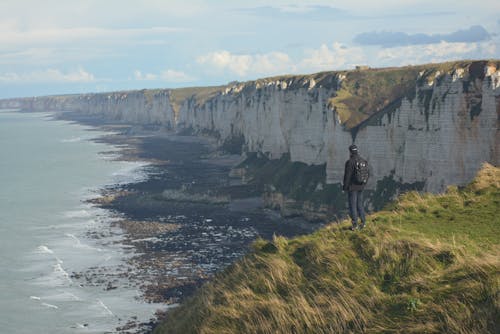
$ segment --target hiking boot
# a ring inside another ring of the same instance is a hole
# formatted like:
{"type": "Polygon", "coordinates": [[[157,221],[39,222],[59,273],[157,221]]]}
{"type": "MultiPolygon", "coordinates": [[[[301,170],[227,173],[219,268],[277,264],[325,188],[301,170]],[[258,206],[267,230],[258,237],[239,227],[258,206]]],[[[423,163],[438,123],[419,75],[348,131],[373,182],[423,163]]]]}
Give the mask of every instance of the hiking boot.
{"type": "Polygon", "coordinates": [[[354,231],[358,229],[357,226],[353,226],[349,227],[349,230],[354,231]]]}
{"type": "Polygon", "coordinates": [[[361,230],[365,228],[366,226],[366,224],[364,223],[359,226],[359,230],[361,230]]]}

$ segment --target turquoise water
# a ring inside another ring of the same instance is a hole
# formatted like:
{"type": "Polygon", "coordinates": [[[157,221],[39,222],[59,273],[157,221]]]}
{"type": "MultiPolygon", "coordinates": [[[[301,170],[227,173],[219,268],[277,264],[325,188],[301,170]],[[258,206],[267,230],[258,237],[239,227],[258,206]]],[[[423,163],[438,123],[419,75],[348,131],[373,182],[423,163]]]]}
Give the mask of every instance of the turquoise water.
{"type": "Polygon", "coordinates": [[[102,285],[90,285],[71,277],[73,272],[84,272],[90,268],[105,268],[108,274],[119,268],[124,269],[126,259],[133,254],[120,244],[121,234],[109,226],[115,218],[108,212],[81,201],[98,196],[97,190],[106,185],[124,182],[144,177],[142,163],[116,161],[100,152],[111,151],[112,147],[90,141],[104,134],[83,126],[64,121],[52,120],[51,113],[22,113],[0,110],[0,329],[1,333],[95,333],[114,332],[116,326],[125,324],[132,316],[137,316],[139,320],[148,320],[159,305],[141,303],[138,291],[125,281],[117,283],[118,289],[106,291],[102,285]],[[98,239],[88,236],[88,232],[104,232],[105,237],[98,239]]]}

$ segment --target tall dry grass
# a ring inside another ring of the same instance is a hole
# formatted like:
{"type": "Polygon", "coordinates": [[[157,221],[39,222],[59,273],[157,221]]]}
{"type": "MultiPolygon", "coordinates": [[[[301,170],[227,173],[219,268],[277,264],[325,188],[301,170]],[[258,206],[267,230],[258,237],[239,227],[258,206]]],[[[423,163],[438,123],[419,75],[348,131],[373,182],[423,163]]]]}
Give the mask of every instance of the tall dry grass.
{"type": "Polygon", "coordinates": [[[403,196],[387,211],[370,216],[368,228],[355,234],[347,229],[348,223],[332,224],[313,234],[292,239],[277,237],[270,241],[259,240],[255,242],[253,252],[218,275],[182,306],[171,311],[155,333],[386,333],[500,333],[500,248],[498,240],[500,222],[495,214],[499,199],[498,182],[500,176],[498,168],[486,165],[474,182],[464,189],[451,188],[446,194],[434,195],[411,193],[403,196]],[[487,234],[496,233],[496,237],[470,231],[478,226],[486,229],[487,234]]]}

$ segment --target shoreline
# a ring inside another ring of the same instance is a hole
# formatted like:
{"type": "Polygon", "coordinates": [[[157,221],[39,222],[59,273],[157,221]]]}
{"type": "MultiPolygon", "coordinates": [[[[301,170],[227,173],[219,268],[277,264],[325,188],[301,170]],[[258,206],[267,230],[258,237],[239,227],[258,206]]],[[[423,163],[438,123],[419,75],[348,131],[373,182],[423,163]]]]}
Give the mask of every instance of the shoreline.
{"type": "MultiPolygon", "coordinates": [[[[274,234],[292,236],[312,232],[322,224],[308,222],[300,218],[283,218],[276,212],[263,208],[260,196],[251,186],[243,184],[239,178],[229,176],[230,169],[239,162],[240,156],[221,155],[211,138],[182,135],[163,129],[151,130],[124,124],[102,122],[98,119],[78,116],[74,113],[57,114],[56,119],[70,121],[113,133],[94,140],[108,144],[119,149],[110,153],[116,154],[116,160],[146,162],[145,171],[147,175],[144,181],[114,185],[101,190],[101,197],[88,201],[94,205],[117,213],[124,218],[113,224],[124,232],[123,245],[134,249],[135,254],[127,262],[129,269],[117,275],[137,283],[143,301],[164,304],[167,308],[179,304],[216,273],[233,263],[247,253],[252,242],[259,237],[270,239],[274,234]]],[[[150,332],[163,317],[164,311],[157,311],[156,318],[147,323],[137,323],[132,320],[116,330],[120,332],[133,330],[137,333],[150,332]]],[[[102,282],[102,273],[81,273],[90,285],[98,278],[106,289],[116,289],[116,282],[112,279],[117,273],[110,273],[108,282],[102,282]]]]}

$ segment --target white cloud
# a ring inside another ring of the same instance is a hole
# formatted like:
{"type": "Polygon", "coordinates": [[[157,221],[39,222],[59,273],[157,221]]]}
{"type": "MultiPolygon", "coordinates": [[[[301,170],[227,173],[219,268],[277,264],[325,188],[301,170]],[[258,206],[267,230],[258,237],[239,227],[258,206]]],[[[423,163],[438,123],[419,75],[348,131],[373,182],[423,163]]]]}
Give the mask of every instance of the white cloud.
{"type": "Polygon", "coordinates": [[[158,74],[150,73],[144,73],[139,70],[134,71],[134,79],[141,81],[161,81],[177,83],[186,82],[191,82],[197,79],[189,75],[184,72],[170,69],[166,69],[168,70],[163,71],[158,74]]]}
{"type": "Polygon", "coordinates": [[[210,53],[197,58],[197,63],[207,66],[211,66],[216,69],[224,71],[226,70],[239,76],[245,76],[250,74],[255,75],[268,75],[294,71],[293,65],[291,59],[287,54],[280,52],[272,52],[264,54],[250,55],[249,54],[237,55],[225,50],[210,53]]]}
{"type": "Polygon", "coordinates": [[[35,71],[27,73],[16,73],[14,72],[0,73],[0,82],[5,83],[20,83],[24,84],[35,83],[86,83],[98,81],[93,74],[88,72],[80,67],[75,70],[67,72],[63,72],[58,69],[50,69],[35,71]]]}
{"type": "Polygon", "coordinates": [[[252,56],[248,55],[235,55],[226,50],[213,52],[197,58],[197,62],[203,65],[213,66],[217,69],[222,70],[228,70],[241,76],[247,75],[252,61],[252,56]]]}
{"type": "Polygon", "coordinates": [[[330,48],[325,44],[323,44],[317,49],[306,50],[307,56],[298,65],[300,69],[310,71],[333,70],[343,68],[347,68],[364,63],[365,57],[363,50],[359,47],[349,47],[335,41],[330,48]]]}
{"type": "Polygon", "coordinates": [[[161,71],[160,77],[163,81],[172,82],[188,82],[193,81],[196,79],[181,71],[178,71],[169,69],[162,72],[161,71]]]}
{"type": "Polygon", "coordinates": [[[310,49],[305,51],[305,55],[301,58],[294,61],[288,54],[281,52],[271,52],[263,54],[252,55],[246,54],[240,55],[234,54],[226,50],[214,52],[198,57],[197,62],[202,65],[207,66],[220,71],[227,71],[242,77],[250,75],[265,76],[288,73],[307,72],[313,72],[325,70],[336,70],[344,68],[349,68],[355,65],[363,64],[365,60],[365,55],[363,51],[360,47],[348,47],[338,43],[333,43],[330,48],[324,43],[317,49],[310,49]]]}
{"type": "Polygon", "coordinates": [[[142,73],[141,71],[137,70],[135,70],[134,73],[134,78],[135,80],[144,81],[158,80],[158,75],[150,73],[142,73]]]}
{"type": "Polygon", "coordinates": [[[398,65],[417,64],[433,62],[439,62],[462,59],[483,58],[487,58],[491,56],[495,56],[497,49],[497,43],[492,42],[468,43],[452,43],[444,42],[426,45],[418,45],[380,49],[376,56],[377,63],[385,65],[398,65]]]}

